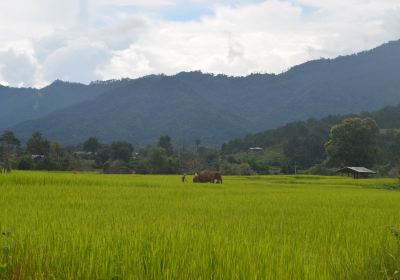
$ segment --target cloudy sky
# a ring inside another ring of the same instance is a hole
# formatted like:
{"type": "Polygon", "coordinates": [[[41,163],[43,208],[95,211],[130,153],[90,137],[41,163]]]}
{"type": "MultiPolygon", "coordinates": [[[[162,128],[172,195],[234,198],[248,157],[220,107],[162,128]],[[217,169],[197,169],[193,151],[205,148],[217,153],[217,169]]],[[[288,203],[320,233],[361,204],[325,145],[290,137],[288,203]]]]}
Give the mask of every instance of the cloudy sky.
{"type": "Polygon", "coordinates": [[[400,39],[400,0],[195,0],[0,0],[0,84],[15,86],[30,86],[41,87],[57,79],[87,83],[91,81],[127,77],[131,78],[160,73],[172,74],[182,71],[199,70],[212,73],[224,73],[230,75],[246,75],[252,73],[279,73],[297,64],[322,57],[330,58],[369,49],[391,40],[400,39]]]}

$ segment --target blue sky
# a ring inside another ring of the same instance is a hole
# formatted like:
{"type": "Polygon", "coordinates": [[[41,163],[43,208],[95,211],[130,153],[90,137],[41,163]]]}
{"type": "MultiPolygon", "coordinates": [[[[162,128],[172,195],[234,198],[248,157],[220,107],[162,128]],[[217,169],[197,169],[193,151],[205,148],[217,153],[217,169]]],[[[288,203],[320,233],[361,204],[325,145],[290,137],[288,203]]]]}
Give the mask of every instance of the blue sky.
{"type": "Polygon", "coordinates": [[[134,2],[118,5],[114,5],[111,3],[102,7],[102,12],[107,13],[113,13],[122,12],[129,13],[133,15],[141,15],[156,16],[164,20],[177,21],[196,21],[205,16],[213,16],[214,8],[217,5],[229,6],[234,7],[238,5],[257,3],[263,2],[263,0],[227,0],[207,1],[209,0],[201,1],[192,1],[188,0],[182,1],[170,1],[165,4],[158,4],[148,5],[141,3],[134,4],[134,2]]]}
{"type": "MultiPolygon", "coordinates": [[[[232,7],[236,7],[241,5],[262,3],[265,0],[232,0],[202,1],[184,1],[171,1],[171,3],[162,5],[152,5],[134,4],[136,3],[117,5],[110,4],[102,7],[102,12],[107,13],[125,12],[134,15],[143,15],[156,16],[165,20],[176,21],[197,21],[206,16],[212,16],[214,12],[214,8],[218,5],[232,7]]],[[[302,7],[304,15],[308,15],[316,11],[316,7],[309,5],[299,5],[302,7]]]]}
{"type": "Polygon", "coordinates": [[[252,0],[242,1],[238,0],[234,1],[220,0],[218,1],[204,1],[200,2],[192,1],[181,1],[170,6],[167,6],[160,10],[160,16],[166,20],[183,21],[189,21],[198,20],[205,16],[212,16],[214,9],[212,8],[216,5],[235,6],[246,3],[259,3],[263,0],[252,0]]]}
{"type": "Polygon", "coordinates": [[[388,41],[400,39],[400,0],[217,0],[67,0],[2,0],[0,4],[0,84],[15,86],[31,86],[40,87],[59,79],[87,83],[91,81],[126,77],[133,78],[159,73],[172,74],[182,71],[200,70],[204,72],[239,76],[254,73],[280,73],[295,65],[320,57],[331,58],[370,49],[388,41]]]}

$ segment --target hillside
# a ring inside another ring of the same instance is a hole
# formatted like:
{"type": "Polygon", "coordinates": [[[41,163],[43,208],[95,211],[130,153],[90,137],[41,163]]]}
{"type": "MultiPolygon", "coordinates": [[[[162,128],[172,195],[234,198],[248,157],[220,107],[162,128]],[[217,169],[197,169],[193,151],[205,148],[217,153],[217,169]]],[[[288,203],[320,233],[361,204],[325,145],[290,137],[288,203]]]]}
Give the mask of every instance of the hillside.
{"type": "Polygon", "coordinates": [[[251,147],[261,147],[266,148],[280,145],[293,138],[300,138],[305,136],[310,132],[324,138],[323,143],[328,139],[330,128],[346,118],[353,117],[369,117],[375,120],[382,133],[393,132],[399,132],[400,128],[400,105],[395,106],[387,106],[377,111],[368,113],[364,112],[360,114],[340,115],[333,115],[320,119],[312,118],[305,121],[299,121],[288,123],[280,127],[253,134],[249,134],[242,138],[233,139],[223,144],[223,149],[226,154],[234,153],[238,153],[246,151],[251,147]]]}
{"type": "Polygon", "coordinates": [[[328,140],[331,127],[349,117],[369,117],[375,120],[380,129],[380,133],[378,143],[377,165],[386,165],[390,164],[395,165],[400,162],[400,105],[396,106],[388,106],[375,112],[347,115],[340,115],[330,116],[320,119],[309,119],[305,121],[292,122],[277,128],[254,134],[250,134],[243,138],[234,139],[223,144],[222,147],[222,154],[227,158],[231,158],[231,162],[247,162],[252,164],[254,169],[259,165],[265,169],[266,166],[284,166],[296,162],[299,167],[308,168],[314,165],[321,163],[326,159],[326,155],[324,145],[328,140]],[[262,147],[265,151],[257,153],[247,153],[250,147],[262,147]]]}
{"type": "Polygon", "coordinates": [[[219,107],[203,98],[184,83],[169,77],[158,77],[149,82],[145,79],[141,79],[131,82],[129,86],[104,94],[92,101],[85,102],[67,109],[55,112],[44,118],[37,121],[26,122],[14,128],[17,134],[28,137],[30,131],[43,130],[49,138],[68,143],[78,143],[92,134],[107,141],[114,141],[124,139],[137,143],[148,143],[158,138],[162,132],[173,136],[178,139],[185,139],[193,142],[200,135],[197,130],[202,131],[210,126],[211,134],[204,134],[202,138],[205,142],[212,143],[215,137],[219,139],[226,137],[239,136],[241,131],[246,131],[246,122],[236,115],[225,112],[220,112],[219,107]]]}
{"type": "Polygon", "coordinates": [[[64,82],[57,80],[50,85],[41,89],[25,88],[13,88],[0,86],[0,131],[22,122],[43,117],[54,111],[66,108],[82,102],[92,100],[103,93],[115,88],[121,87],[125,81],[102,83],[93,83],[89,85],[85,85],[77,83],[64,82]]]}
{"type": "MultiPolygon", "coordinates": [[[[369,51],[350,56],[312,61],[295,67],[285,73],[278,75],[256,74],[245,77],[216,76],[199,72],[181,73],[174,76],[150,76],[134,80],[127,80],[85,85],[63,83],[62,95],[49,87],[46,94],[38,94],[46,90],[24,89],[15,89],[18,100],[8,101],[8,115],[2,112],[0,116],[3,120],[2,128],[8,127],[15,131],[22,139],[26,139],[33,131],[40,130],[49,138],[68,144],[74,144],[82,141],[91,136],[98,136],[102,141],[125,140],[140,144],[154,143],[161,133],[168,133],[177,144],[191,145],[195,139],[200,139],[204,143],[211,145],[219,145],[230,139],[276,127],[291,121],[307,119],[311,117],[319,118],[333,114],[345,114],[376,110],[387,105],[400,103],[400,80],[397,75],[400,64],[400,41],[395,41],[369,51]],[[23,111],[22,117],[18,120],[17,115],[23,111]],[[34,106],[40,100],[42,107],[34,106]],[[28,93],[25,97],[19,91],[28,93]],[[25,114],[24,107],[30,108],[25,114]]],[[[0,98],[7,94],[0,91],[0,98]]]]}

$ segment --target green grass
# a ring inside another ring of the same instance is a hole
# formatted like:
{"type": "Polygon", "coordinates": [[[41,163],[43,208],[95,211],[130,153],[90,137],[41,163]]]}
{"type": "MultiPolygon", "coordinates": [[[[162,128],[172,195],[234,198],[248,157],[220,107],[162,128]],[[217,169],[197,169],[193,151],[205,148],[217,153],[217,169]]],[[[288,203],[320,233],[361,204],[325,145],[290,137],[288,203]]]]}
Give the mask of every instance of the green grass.
{"type": "Polygon", "coordinates": [[[0,175],[0,227],[11,229],[11,237],[1,236],[0,241],[10,250],[9,257],[0,257],[0,278],[11,279],[390,279],[400,267],[398,247],[393,228],[400,227],[400,192],[388,190],[383,187],[396,182],[389,179],[354,180],[346,178],[306,176],[226,177],[223,185],[209,185],[181,184],[179,176],[117,176],[113,175],[16,172],[9,175],[0,175]]]}

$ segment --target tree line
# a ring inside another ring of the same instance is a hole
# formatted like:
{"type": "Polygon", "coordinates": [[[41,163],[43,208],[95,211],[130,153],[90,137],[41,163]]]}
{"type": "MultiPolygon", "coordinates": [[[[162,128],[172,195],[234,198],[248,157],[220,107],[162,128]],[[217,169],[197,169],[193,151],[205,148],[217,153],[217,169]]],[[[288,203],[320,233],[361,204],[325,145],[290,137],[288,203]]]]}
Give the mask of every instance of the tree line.
{"type": "Polygon", "coordinates": [[[197,140],[192,147],[174,147],[171,138],[167,135],[161,135],[157,144],[144,147],[136,147],[127,141],[116,141],[109,144],[100,142],[97,138],[91,137],[79,145],[66,147],[59,143],[47,139],[39,132],[35,132],[24,146],[12,131],[5,131],[0,136],[0,164],[8,170],[16,169],[27,170],[72,171],[79,170],[88,171],[99,170],[105,173],[121,173],[162,174],[194,173],[204,169],[220,170],[220,154],[218,150],[201,145],[201,141],[197,140]]]}
{"type": "Polygon", "coordinates": [[[279,162],[265,162],[264,165],[279,165],[285,173],[294,173],[295,167],[317,173],[333,173],[328,170],[344,166],[360,166],[378,168],[381,173],[385,175],[400,165],[400,130],[396,128],[380,128],[375,120],[368,115],[346,117],[332,116],[320,120],[312,119],[291,123],[276,129],[248,136],[242,139],[235,139],[226,143],[222,147],[222,154],[234,156],[252,147],[260,146],[267,150],[277,146],[281,149],[284,159],[279,162]]]}
{"type": "Polygon", "coordinates": [[[269,174],[271,166],[279,167],[281,173],[294,173],[296,168],[319,174],[329,174],[332,168],[346,166],[352,166],[379,167],[381,173],[386,174],[392,169],[400,164],[400,129],[380,129],[376,121],[368,116],[336,117],[331,117],[320,120],[312,119],[305,121],[291,123],[277,129],[253,135],[249,135],[243,139],[236,139],[223,144],[221,149],[214,149],[202,145],[200,140],[196,140],[191,147],[177,147],[173,145],[172,140],[168,135],[161,135],[157,143],[146,147],[135,146],[128,142],[120,141],[109,143],[101,143],[96,137],[91,137],[84,142],[76,146],[65,147],[59,143],[47,140],[40,132],[34,133],[24,146],[12,131],[6,131],[0,135],[0,164],[6,172],[13,169],[30,170],[52,170],[57,171],[72,170],[99,170],[106,173],[173,174],[194,173],[204,169],[218,170],[228,175],[238,175],[269,174]],[[263,160],[261,156],[239,156],[247,152],[250,147],[259,146],[267,149],[279,146],[284,156],[283,160],[274,162],[263,160]]]}

